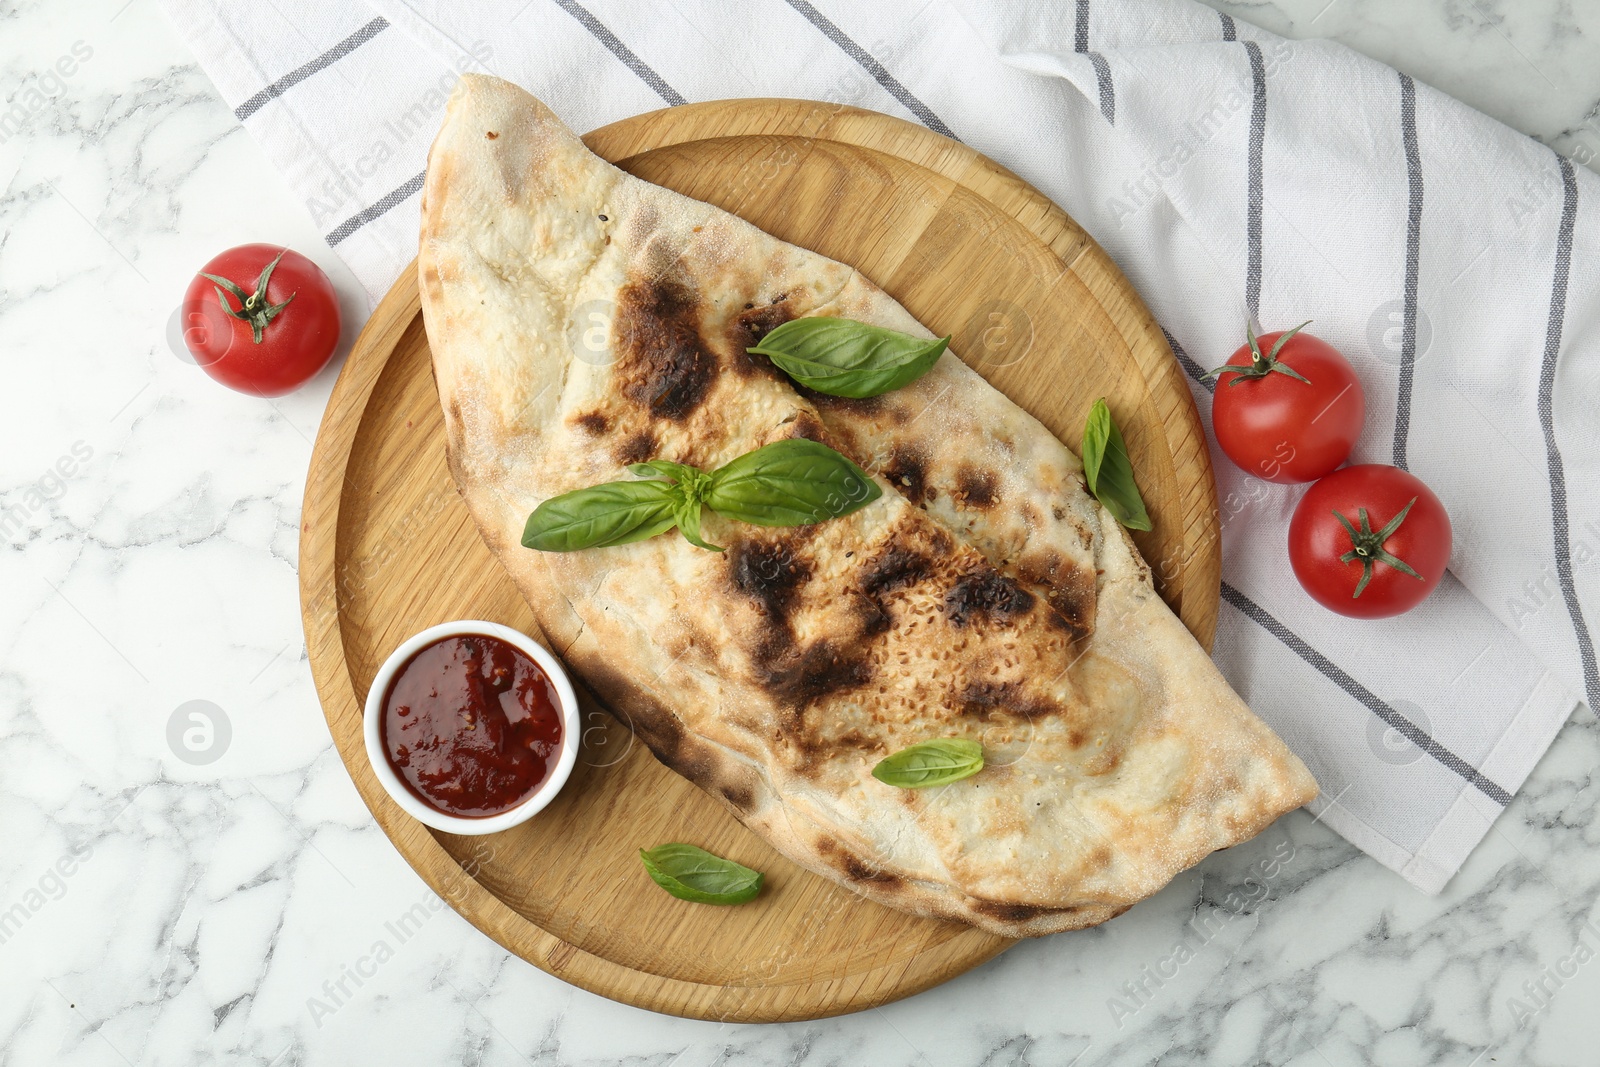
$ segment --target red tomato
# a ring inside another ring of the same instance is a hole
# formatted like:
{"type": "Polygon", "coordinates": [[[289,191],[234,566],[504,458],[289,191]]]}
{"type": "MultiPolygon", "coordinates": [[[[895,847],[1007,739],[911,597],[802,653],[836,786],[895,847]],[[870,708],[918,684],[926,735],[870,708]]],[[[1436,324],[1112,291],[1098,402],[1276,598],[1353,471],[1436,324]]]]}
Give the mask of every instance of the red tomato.
{"type": "Polygon", "coordinates": [[[1452,535],[1449,517],[1438,497],[1420,479],[1396,467],[1368,463],[1338,470],[1312,485],[1296,507],[1289,529],[1289,558],[1298,581],[1310,596],[1329,609],[1352,618],[1380,618],[1400,614],[1418,605],[1439,584],[1451,553],[1452,535]]]}
{"type": "Polygon", "coordinates": [[[1353,367],[1335,348],[1297,328],[1289,331],[1268,333],[1237,350],[1224,366],[1211,373],[1219,375],[1213,397],[1213,428],[1218,443],[1226,455],[1245,471],[1272,482],[1289,483],[1312,481],[1335,470],[1347,458],[1364,422],[1364,393],[1353,367]]]}
{"type": "Polygon", "coordinates": [[[326,274],[309,259],[291,250],[268,244],[248,244],[229,249],[208,262],[186,288],[182,311],[184,341],[198,363],[212,378],[238,391],[261,397],[280,396],[301,386],[323,368],[337,347],[341,326],[336,294],[326,274]]]}

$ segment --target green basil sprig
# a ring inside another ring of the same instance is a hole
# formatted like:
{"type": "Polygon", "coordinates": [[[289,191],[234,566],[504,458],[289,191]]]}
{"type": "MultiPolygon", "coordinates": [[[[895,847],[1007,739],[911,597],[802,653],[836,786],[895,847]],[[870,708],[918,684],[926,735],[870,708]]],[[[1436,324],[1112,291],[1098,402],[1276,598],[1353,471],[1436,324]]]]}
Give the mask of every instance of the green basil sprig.
{"type": "Polygon", "coordinates": [[[1131,462],[1123,438],[1111,417],[1106,401],[1101,397],[1092,407],[1083,433],[1082,458],[1088,488],[1122,525],[1130,529],[1148,531],[1153,527],[1135,482],[1131,462]]]}
{"type": "Polygon", "coordinates": [[[705,550],[724,551],[701,537],[702,506],[733,520],[768,526],[805,525],[848,514],[881,497],[880,487],[848,458],[818,442],[800,438],[777,441],[746,454],[709,473],[688,465],[660,459],[631,465],[628,470],[646,481],[605,483],[565,493],[542,502],[529,517],[521,541],[525,547],[545,551],[568,551],[625,544],[651,537],[676,527],[689,542],[705,550]]]}
{"type": "Polygon", "coordinates": [[[753,899],[759,894],[764,878],[762,873],[722,858],[695,846],[681,843],[667,843],[650,850],[640,849],[641,860],[649,876],[672,896],[693,902],[721,905],[741,904],[753,899]]]}
{"type": "Polygon", "coordinates": [[[672,498],[672,516],[680,532],[692,545],[712,551],[725,551],[722,547],[707,543],[701,536],[701,516],[704,499],[711,483],[711,476],[691,466],[664,460],[653,460],[628,466],[630,471],[640,477],[666,477],[675,481],[669,491],[672,498]]]}
{"type": "Polygon", "coordinates": [[[756,525],[771,526],[807,525],[853,512],[882,495],[879,486],[854,463],[831,448],[809,439],[797,438],[775,442],[733,460],[712,474],[704,500],[707,506],[724,517],[756,525]]]}
{"type": "Polygon", "coordinates": [[[967,739],[947,738],[919,742],[887,757],[873,766],[872,776],[885,784],[901,788],[920,788],[951,783],[977,774],[985,766],[981,744],[967,739]]]}
{"type": "Polygon", "coordinates": [[[935,364],[948,345],[951,337],[930,340],[848,319],[818,316],[793,319],[775,328],[746,351],[766,355],[783,372],[803,386],[828,395],[859,399],[876,396],[902,387],[917,379],[935,364]]]}
{"type": "Polygon", "coordinates": [[[525,547],[546,551],[569,551],[581,548],[619,545],[649,538],[672,528],[676,523],[673,488],[663,481],[640,481],[607,483],[563,494],[545,501],[530,515],[521,541],[525,547]]]}

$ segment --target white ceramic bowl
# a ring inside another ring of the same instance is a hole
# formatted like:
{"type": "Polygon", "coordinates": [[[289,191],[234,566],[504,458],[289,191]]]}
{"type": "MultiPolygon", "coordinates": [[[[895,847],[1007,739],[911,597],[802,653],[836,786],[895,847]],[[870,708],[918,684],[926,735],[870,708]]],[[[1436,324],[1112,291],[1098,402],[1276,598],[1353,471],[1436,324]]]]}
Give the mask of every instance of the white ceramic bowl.
{"type": "Polygon", "coordinates": [[[575,763],[580,742],[580,723],[576,697],[566,671],[554,655],[519,631],[488,621],[462,620],[433,626],[406,640],[391,653],[379,669],[368,692],[364,712],[364,738],[369,761],[375,775],[391,798],[406,812],[429,827],[459,835],[481,835],[501,831],[524,822],[542,810],[565,784],[575,763]],[[468,635],[484,635],[502,640],[526,654],[544,671],[556,693],[563,730],[559,757],[550,774],[527,799],[507,811],[488,817],[459,817],[442,812],[421,801],[401,779],[389,761],[382,742],[381,727],[384,701],[396,673],[420,650],[444,638],[468,635]]]}

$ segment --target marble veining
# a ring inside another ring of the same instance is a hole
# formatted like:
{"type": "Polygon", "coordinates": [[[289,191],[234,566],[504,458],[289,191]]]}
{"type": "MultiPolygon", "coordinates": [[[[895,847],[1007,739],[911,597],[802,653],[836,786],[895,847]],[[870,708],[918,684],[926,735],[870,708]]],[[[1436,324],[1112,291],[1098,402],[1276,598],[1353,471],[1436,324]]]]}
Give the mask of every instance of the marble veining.
{"type": "Polygon", "coordinates": [[[1548,145],[1582,165],[1596,168],[1600,159],[1600,63],[1596,62],[1596,34],[1600,32],[1600,5],[1591,0],[1201,0],[1214,8],[1291,38],[1331,37],[1436,87],[1548,145]]]}
{"type": "MultiPolygon", "coordinates": [[[[371,822],[331,746],[309,677],[296,600],[296,544],[304,471],[334,371],[292,397],[265,404],[220,389],[174,351],[172,314],[188,274],[216,250],[248,240],[279,240],[314,256],[334,278],[351,324],[369,311],[359,289],[148,0],[0,1],[0,93],[23,114],[0,132],[0,426],[0,921],[0,1064],[632,1064],[679,1067],[737,1064],[1027,1065],[1168,1064],[1591,1064],[1600,949],[1599,722],[1581,710],[1445,894],[1427,899],[1302,812],[1180,877],[1166,891],[1103,928],[1020,945],[979,969],[910,1000],[843,1018],[768,1027],[692,1022],[627,1008],[565,985],[506,953],[433,897],[371,822]],[[187,748],[177,710],[195,700],[213,709],[211,747],[187,748]]],[[[1333,35],[1458,95],[1578,158],[1600,149],[1600,2],[1593,0],[1230,1],[1223,9],[1292,36],[1333,35]]]]}

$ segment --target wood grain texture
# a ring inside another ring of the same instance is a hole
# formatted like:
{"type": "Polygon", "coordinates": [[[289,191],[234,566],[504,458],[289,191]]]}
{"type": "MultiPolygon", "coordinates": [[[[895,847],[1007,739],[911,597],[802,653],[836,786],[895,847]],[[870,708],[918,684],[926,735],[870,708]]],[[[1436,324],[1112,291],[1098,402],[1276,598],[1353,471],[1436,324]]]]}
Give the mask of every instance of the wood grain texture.
{"type": "MultiPolygon", "coordinates": [[[[513,831],[464,839],[423,828],[387,799],[365,760],[360,711],[375,671],[394,646],[423,627],[460,617],[492,620],[541,636],[529,610],[477,534],[445,467],[443,433],[413,270],[407,270],[375,311],[341,373],[317,439],[307,483],[301,542],[301,593],[310,662],[332,736],[365,802],[398,849],[438,894],[502,946],[558,977],[616,1000],[679,1015],[740,1021],[793,1020],[860,1010],[922,990],[992,957],[1012,942],[965,927],[896,913],[789,864],[693,786],[657,763],[626,728],[585,698],[580,762],[565,790],[544,813],[513,831]],[[733,909],[689,904],[664,895],[641,871],[636,849],[685,840],[767,872],[767,887],[755,903],[733,909]]],[[[1163,336],[1125,279],[1081,229],[1033,188],[971,150],[899,119],[831,104],[749,99],[683,106],[615,123],[584,138],[595,151],[641,177],[722,206],[784,239],[858,267],[937,333],[952,333],[957,354],[1074,447],[1091,401],[1105,395],[1124,432],[1155,527],[1137,538],[1167,600],[1208,648],[1218,605],[1220,562],[1213,482],[1198,416],[1163,336]]]]}

